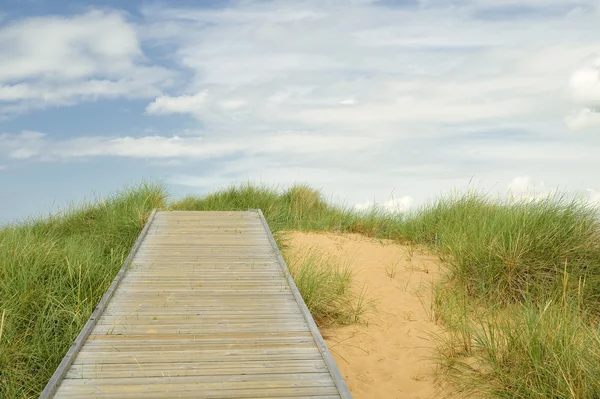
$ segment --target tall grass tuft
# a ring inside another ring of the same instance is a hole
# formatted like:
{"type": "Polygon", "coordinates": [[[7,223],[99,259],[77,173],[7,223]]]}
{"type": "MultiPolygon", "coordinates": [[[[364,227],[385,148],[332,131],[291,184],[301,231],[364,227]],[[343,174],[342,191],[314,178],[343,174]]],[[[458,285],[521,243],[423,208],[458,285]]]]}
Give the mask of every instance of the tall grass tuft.
{"type": "Polygon", "coordinates": [[[580,298],[558,297],[540,301],[529,300],[500,309],[477,309],[456,291],[446,291],[440,296],[444,299],[438,306],[447,329],[444,333],[436,336],[437,354],[442,373],[452,381],[457,391],[466,394],[478,394],[487,397],[512,398],[551,398],[590,399],[600,397],[600,332],[597,325],[581,307],[580,298]]]}
{"type": "Polygon", "coordinates": [[[584,278],[587,282],[583,295],[585,303],[595,311],[600,311],[600,234],[597,210],[586,203],[568,200],[563,196],[553,196],[537,201],[504,202],[492,200],[483,195],[475,193],[457,197],[442,198],[432,205],[420,210],[407,220],[404,230],[406,236],[416,241],[430,245],[450,266],[453,278],[463,283],[469,295],[486,298],[492,303],[514,303],[533,297],[562,290],[562,275],[565,264],[570,277],[569,286],[571,294],[577,290],[579,278],[584,278]]]}
{"type": "Polygon", "coordinates": [[[360,322],[368,309],[365,305],[364,293],[358,291],[352,285],[353,276],[348,263],[343,263],[324,253],[315,248],[310,247],[297,250],[293,254],[286,251],[284,255],[295,283],[315,321],[320,325],[329,325],[333,323],[346,324],[360,322]]]}
{"type": "Polygon", "coordinates": [[[459,392],[480,394],[487,397],[520,398],[600,398],[600,332],[598,325],[600,310],[600,234],[597,209],[585,203],[569,200],[563,196],[553,196],[535,201],[493,201],[482,195],[472,194],[442,199],[412,215],[405,225],[405,234],[415,241],[428,244],[449,266],[448,281],[435,289],[433,297],[436,319],[446,327],[446,332],[435,337],[438,348],[438,358],[444,374],[450,377],[459,392]]]}
{"type": "Polygon", "coordinates": [[[0,344],[0,398],[20,398],[37,396],[55,370],[123,263],[152,209],[164,206],[165,190],[157,185],[143,184],[118,193],[110,198],[67,211],[61,216],[30,220],[20,224],[5,227],[0,230],[0,308],[3,314],[0,344]]]}

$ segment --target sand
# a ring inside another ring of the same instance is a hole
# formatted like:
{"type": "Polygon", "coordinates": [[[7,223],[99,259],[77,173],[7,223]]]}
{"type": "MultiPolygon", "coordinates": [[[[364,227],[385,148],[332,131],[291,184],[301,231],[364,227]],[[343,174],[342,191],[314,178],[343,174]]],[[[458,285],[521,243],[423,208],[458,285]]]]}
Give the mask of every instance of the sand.
{"type": "Polygon", "coordinates": [[[343,235],[316,233],[286,232],[285,236],[289,251],[295,254],[310,247],[334,256],[341,260],[349,260],[354,274],[354,289],[365,288],[375,307],[365,318],[365,324],[319,328],[354,398],[436,398],[445,396],[448,392],[434,376],[435,363],[432,359],[434,346],[429,334],[440,332],[439,327],[431,319],[431,284],[443,276],[443,269],[435,257],[426,253],[423,249],[395,244],[391,241],[367,238],[359,235],[343,235]],[[390,277],[393,268],[396,275],[390,277]]]}

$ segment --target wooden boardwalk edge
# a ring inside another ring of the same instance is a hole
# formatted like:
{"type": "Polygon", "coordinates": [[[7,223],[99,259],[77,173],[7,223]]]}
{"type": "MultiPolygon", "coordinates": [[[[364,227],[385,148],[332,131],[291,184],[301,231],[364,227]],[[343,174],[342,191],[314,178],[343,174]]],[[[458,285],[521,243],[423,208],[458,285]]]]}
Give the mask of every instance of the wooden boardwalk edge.
{"type": "Polygon", "coordinates": [[[39,399],[48,399],[53,397],[64,377],[68,371],[76,356],[79,352],[101,316],[121,281],[125,275],[128,268],[145,238],[158,209],[153,209],[144,227],[140,233],[121,268],[113,280],[107,291],[102,298],[63,359],[57,368],[40,395],[39,399]]]}
{"type": "Polygon", "coordinates": [[[260,209],[250,209],[249,212],[258,212],[272,247],[277,257],[280,266],[285,275],[293,295],[297,303],[321,354],[329,370],[342,399],[351,399],[352,396],[331,354],[328,349],[324,340],[321,334],[294,281],[287,265],[275,241],[264,215],[260,209]]]}

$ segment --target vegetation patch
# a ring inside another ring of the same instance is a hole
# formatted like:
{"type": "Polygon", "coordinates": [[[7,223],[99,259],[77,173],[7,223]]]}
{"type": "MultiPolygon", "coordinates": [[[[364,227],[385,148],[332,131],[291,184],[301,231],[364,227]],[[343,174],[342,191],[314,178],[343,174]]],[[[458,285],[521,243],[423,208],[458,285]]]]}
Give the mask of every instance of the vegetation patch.
{"type": "Polygon", "coordinates": [[[70,347],[122,265],[153,208],[164,207],[166,194],[161,186],[144,184],[117,194],[111,198],[68,210],[62,214],[45,219],[34,219],[0,229],[0,312],[2,316],[0,339],[0,398],[37,397],[70,347]]]}
{"type": "Polygon", "coordinates": [[[293,253],[285,252],[284,255],[294,281],[315,321],[319,326],[330,325],[334,323],[345,324],[356,323],[362,321],[364,315],[370,310],[370,303],[363,291],[353,285],[353,277],[350,265],[332,257],[314,247],[299,249],[293,253]]]}
{"type": "MultiPolygon", "coordinates": [[[[166,193],[162,186],[143,184],[98,202],[72,209],[60,215],[16,224],[0,228],[0,398],[18,398],[38,396],[120,268],[153,208],[180,210],[240,210],[261,208],[281,248],[286,246],[280,233],[285,230],[350,232],[412,244],[425,244],[450,268],[446,281],[435,287],[432,294],[434,318],[448,330],[436,338],[441,373],[451,378],[459,392],[506,398],[600,398],[600,234],[597,208],[559,195],[536,201],[495,200],[474,192],[446,197],[408,214],[394,214],[377,207],[362,212],[328,203],[317,190],[301,185],[283,189],[248,184],[233,186],[202,197],[188,197],[170,204],[165,203],[166,193]]],[[[300,256],[287,259],[298,287],[315,318],[321,323],[358,321],[365,308],[365,298],[352,289],[352,276],[346,267],[309,249],[300,256]]],[[[392,266],[386,273],[394,275],[392,266]]]]}

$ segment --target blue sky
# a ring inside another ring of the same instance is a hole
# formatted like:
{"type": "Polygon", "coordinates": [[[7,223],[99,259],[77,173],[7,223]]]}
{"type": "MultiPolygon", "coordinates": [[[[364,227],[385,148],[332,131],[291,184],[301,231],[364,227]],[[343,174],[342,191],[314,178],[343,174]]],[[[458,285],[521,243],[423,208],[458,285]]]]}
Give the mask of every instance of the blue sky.
{"type": "Polygon", "coordinates": [[[364,209],[374,201],[402,211],[454,189],[474,185],[493,192],[511,192],[533,198],[557,189],[579,194],[600,204],[600,29],[600,1],[585,0],[442,0],[260,1],[80,2],[29,0],[7,0],[0,7],[0,223],[48,211],[149,179],[163,179],[173,196],[205,193],[230,184],[248,180],[284,186],[303,181],[323,190],[326,196],[364,209]]]}

